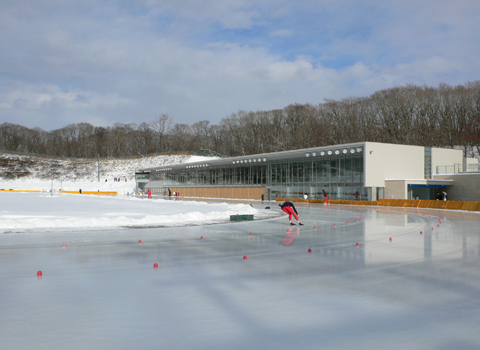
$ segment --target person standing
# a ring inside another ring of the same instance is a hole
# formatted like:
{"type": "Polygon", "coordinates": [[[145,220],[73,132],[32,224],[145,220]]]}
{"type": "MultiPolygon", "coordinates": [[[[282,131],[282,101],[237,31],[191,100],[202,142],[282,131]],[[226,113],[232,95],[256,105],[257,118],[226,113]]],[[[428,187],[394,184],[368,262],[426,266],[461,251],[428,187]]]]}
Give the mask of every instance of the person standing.
{"type": "Polygon", "coordinates": [[[171,197],[171,190],[172,189],[168,188],[168,196],[171,197]]]}
{"type": "Polygon", "coordinates": [[[287,201],[282,204],[279,204],[280,208],[286,213],[289,215],[290,225],[295,225],[292,220],[292,215],[294,216],[297,221],[298,221],[299,225],[303,225],[303,224],[299,219],[298,213],[293,203],[288,201],[287,201]]]}
{"type": "Polygon", "coordinates": [[[147,191],[148,199],[151,199],[152,198],[151,191],[149,188],[147,191]]]}
{"type": "Polygon", "coordinates": [[[447,194],[445,190],[443,190],[442,197],[443,201],[447,201],[447,194]]]}
{"type": "Polygon", "coordinates": [[[324,205],[327,205],[328,201],[328,194],[323,188],[322,192],[324,197],[324,205]]]}

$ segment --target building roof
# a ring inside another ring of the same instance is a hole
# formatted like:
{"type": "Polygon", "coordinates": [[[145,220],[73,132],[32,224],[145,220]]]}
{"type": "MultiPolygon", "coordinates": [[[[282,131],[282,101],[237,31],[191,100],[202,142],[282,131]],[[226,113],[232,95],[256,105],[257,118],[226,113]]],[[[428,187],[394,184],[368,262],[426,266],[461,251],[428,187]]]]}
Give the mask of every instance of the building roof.
{"type": "Polygon", "coordinates": [[[217,159],[213,159],[189,163],[184,163],[159,167],[139,169],[137,172],[146,172],[158,170],[166,170],[183,169],[197,167],[205,167],[231,165],[233,164],[238,165],[248,163],[253,165],[262,163],[268,161],[273,161],[293,159],[297,159],[301,157],[321,157],[324,151],[324,155],[328,155],[329,150],[333,155],[337,151],[340,153],[356,153],[363,152],[366,142],[356,142],[358,143],[353,143],[329,146],[308,148],[304,149],[266,153],[233,157],[217,159]]]}

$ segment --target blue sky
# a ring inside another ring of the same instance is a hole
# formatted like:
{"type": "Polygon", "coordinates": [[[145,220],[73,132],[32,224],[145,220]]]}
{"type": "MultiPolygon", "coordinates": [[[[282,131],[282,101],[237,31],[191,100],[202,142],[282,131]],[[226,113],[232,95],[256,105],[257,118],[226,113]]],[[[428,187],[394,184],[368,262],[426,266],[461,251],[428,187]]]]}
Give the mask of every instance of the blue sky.
{"type": "Polygon", "coordinates": [[[320,103],[327,99],[340,99],[352,96],[367,96],[378,90],[409,83],[436,86],[440,83],[455,85],[480,79],[480,1],[364,1],[214,0],[205,2],[188,0],[180,1],[102,1],[98,0],[76,1],[45,0],[41,1],[0,1],[0,121],[51,130],[74,123],[87,122],[97,126],[111,126],[116,122],[137,124],[151,121],[163,113],[170,115],[175,122],[191,124],[202,119],[214,124],[237,110],[268,110],[282,108],[292,103],[320,103]]]}

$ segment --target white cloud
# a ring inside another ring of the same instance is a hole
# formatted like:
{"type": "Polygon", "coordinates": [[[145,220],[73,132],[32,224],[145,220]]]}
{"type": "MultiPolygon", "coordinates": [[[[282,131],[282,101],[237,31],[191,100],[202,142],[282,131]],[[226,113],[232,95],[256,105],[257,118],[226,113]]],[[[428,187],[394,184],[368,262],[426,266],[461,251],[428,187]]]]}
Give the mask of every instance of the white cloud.
{"type": "Polygon", "coordinates": [[[122,98],[115,94],[100,95],[94,91],[79,91],[61,90],[57,85],[42,85],[40,86],[25,86],[16,90],[11,90],[0,95],[2,100],[1,107],[8,109],[22,108],[31,110],[43,108],[48,108],[52,106],[59,109],[70,110],[90,109],[101,108],[122,108],[129,103],[128,99],[122,98]]]}
{"type": "MultiPolygon", "coordinates": [[[[453,85],[480,78],[479,45],[474,33],[480,31],[478,5],[467,11],[468,6],[461,2],[457,10],[448,5],[444,11],[414,4],[385,2],[370,9],[392,14],[384,17],[362,13],[354,2],[337,5],[333,2],[321,2],[323,13],[333,18],[305,18],[309,31],[293,25],[307,5],[282,1],[277,5],[272,1],[214,1],[203,3],[191,0],[184,2],[149,1],[147,9],[132,5],[125,9],[112,2],[92,1],[89,8],[80,5],[73,7],[65,2],[51,3],[49,9],[38,2],[31,2],[29,6],[0,4],[0,120],[51,129],[75,122],[90,121],[108,126],[116,122],[140,122],[152,120],[160,113],[168,113],[178,122],[189,123],[208,118],[213,124],[238,109],[251,110],[281,108],[291,103],[320,103],[325,98],[338,98],[369,95],[379,89],[408,83],[437,84],[442,81],[453,85]],[[304,46],[268,46],[283,40],[304,46]],[[344,16],[334,17],[342,9],[344,16]],[[452,17],[443,13],[452,10],[452,17]],[[273,35],[282,40],[270,40],[273,35]],[[289,40],[295,34],[295,43],[289,40]]],[[[312,13],[319,2],[307,2],[312,13]]]]}
{"type": "Polygon", "coordinates": [[[275,31],[270,34],[271,37],[278,36],[289,37],[293,36],[293,32],[292,30],[280,29],[275,31]]]}

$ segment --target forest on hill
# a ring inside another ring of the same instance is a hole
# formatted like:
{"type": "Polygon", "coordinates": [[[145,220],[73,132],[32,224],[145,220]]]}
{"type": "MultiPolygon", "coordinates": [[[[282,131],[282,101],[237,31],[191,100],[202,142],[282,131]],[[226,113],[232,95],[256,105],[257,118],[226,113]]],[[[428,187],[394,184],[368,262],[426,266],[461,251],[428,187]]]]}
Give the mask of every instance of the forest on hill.
{"type": "Polygon", "coordinates": [[[162,113],[155,121],[128,124],[116,123],[111,127],[97,127],[87,123],[73,124],[48,132],[38,128],[33,129],[10,123],[0,124],[0,151],[74,158],[112,158],[194,151],[205,149],[229,156],[235,156],[297,149],[364,141],[451,148],[461,146],[468,157],[480,153],[480,80],[456,86],[441,84],[437,87],[410,85],[381,90],[367,97],[352,97],[339,100],[328,100],[317,105],[307,104],[292,104],[282,109],[266,111],[240,111],[224,118],[217,124],[212,124],[207,120],[199,121],[191,125],[174,122],[172,117],[162,113]]]}

